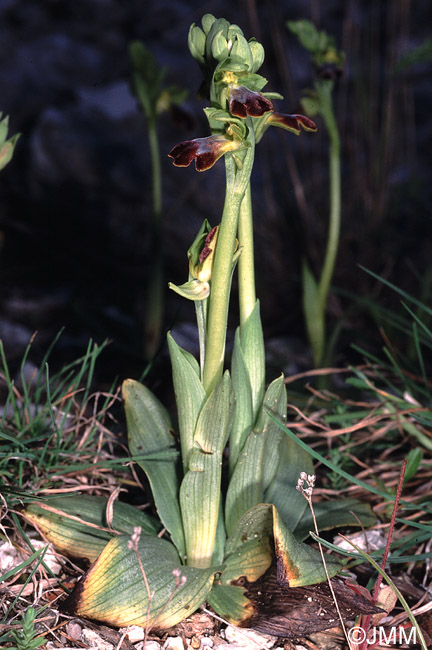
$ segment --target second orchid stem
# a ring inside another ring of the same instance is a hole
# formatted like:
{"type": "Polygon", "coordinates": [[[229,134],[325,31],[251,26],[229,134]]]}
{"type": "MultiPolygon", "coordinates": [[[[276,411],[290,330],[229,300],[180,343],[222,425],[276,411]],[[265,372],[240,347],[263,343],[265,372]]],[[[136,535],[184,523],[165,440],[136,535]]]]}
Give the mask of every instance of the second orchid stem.
{"type": "Polygon", "coordinates": [[[238,231],[239,241],[241,248],[241,253],[238,264],[239,290],[240,326],[244,324],[252,312],[256,302],[254,263],[253,226],[251,196],[251,188],[249,183],[242,201],[240,208],[238,231]]]}
{"type": "Polygon", "coordinates": [[[332,102],[332,82],[322,81],[316,84],[317,91],[320,99],[320,111],[330,138],[329,159],[330,189],[330,209],[327,247],[318,290],[320,306],[321,310],[325,311],[330,284],[334,270],[339,242],[341,218],[341,182],[340,159],[340,139],[332,102]]]}

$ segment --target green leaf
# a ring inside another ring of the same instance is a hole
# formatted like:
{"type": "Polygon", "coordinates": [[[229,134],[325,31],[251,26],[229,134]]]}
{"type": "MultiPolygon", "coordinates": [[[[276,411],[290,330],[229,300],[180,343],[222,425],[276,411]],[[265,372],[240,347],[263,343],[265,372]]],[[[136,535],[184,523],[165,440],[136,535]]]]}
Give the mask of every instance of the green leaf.
{"type": "Polygon", "coordinates": [[[278,379],[273,381],[268,388],[263,402],[261,406],[261,412],[255,429],[250,432],[240,453],[228,487],[226,501],[226,524],[228,535],[231,534],[238,520],[244,513],[255,505],[264,501],[264,492],[276,474],[279,461],[279,446],[283,437],[283,433],[269,415],[273,414],[284,420],[286,414],[287,402],[283,375],[278,379]]]}
{"type": "Polygon", "coordinates": [[[284,436],[279,445],[279,464],[276,473],[264,494],[264,501],[274,504],[287,525],[294,533],[302,520],[308,507],[306,499],[296,490],[297,482],[301,471],[303,471],[310,475],[314,473],[313,463],[310,455],[293,441],[285,435],[282,429],[279,429],[284,436]]]}
{"type": "MultiPolygon", "coordinates": [[[[123,382],[122,391],[124,401],[128,433],[129,447],[132,456],[140,456],[165,451],[171,451],[176,448],[175,441],[171,431],[171,425],[169,414],[160,402],[145,386],[129,378],[123,382]]],[[[149,480],[157,511],[163,524],[168,531],[182,558],[185,552],[185,546],[183,528],[178,500],[179,494],[179,479],[176,459],[165,458],[161,460],[141,460],[137,462],[145,472],[149,480]]]]}
{"type": "Polygon", "coordinates": [[[287,397],[284,376],[282,375],[269,385],[264,400],[262,412],[263,425],[262,430],[266,437],[266,441],[265,452],[263,462],[263,491],[267,489],[276,475],[280,461],[280,448],[281,442],[285,437],[279,426],[270,417],[270,413],[274,416],[278,417],[282,422],[286,422],[287,404],[287,397]]]}
{"type": "Polygon", "coordinates": [[[272,553],[268,535],[249,540],[243,543],[240,547],[225,558],[224,563],[224,569],[220,578],[221,585],[229,585],[233,580],[237,580],[241,577],[245,577],[250,582],[254,582],[263,575],[272,564],[272,553]]]}
{"type": "Polygon", "coordinates": [[[219,506],[219,510],[217,526],[212,558],[211,563],[212,567],[223,563],[224,557],[226,537],[225,525],[223,511],[222,501],[220,501],[219,506]]]}
{"type": "Polygon", "coordinates": [[[253,612],[254,607],[250,600],[244,594],[244,589],[239,586],[231,586],[215,584],[207,598],[208,603],[223,619],[235,624],[239,624],[250,617],[253,612]]]}
{"type": "MultiPolygon", "coordinates": [[[[368,528],[376,524],[377,519],[371,509],[369,504],[360,502],[355,499],[339,499],[341,500],[314,503],[314,511],[317,524],[318,530],[322,531],[337,527],[346,526],[351,526],[368,528]]],[[[292,529],[297,539],[302,540],[308,537],[310,531],[314,531],[315,529],[311,511],[307,508],[299,524],[296,528],[292,529]]],[[[302,497],[305,502],[307,501],[302,497]]]]}
{"type": "Polygon", "coordinates": [[[211,589],[216,568],[200,569],[182,566],[174,546],[165,540],[155,537],[142,535],[138,543],[139,560],[135,549],[130,547],[130,537],[123,536],[111,540],[101,554],[96,562],[78,584],[62,606],[65,611],[111,625],[121,627],[136,625],[149,629],[164,630],[176,624],[194,612],[206,599],[211,589]]]}
{"type": "Polygon", "coordinates": [[[225,372],[221,380],[209,396],[201,410],[194,435],[194,447],[189,462],[189,469],[182,482],[180,490],[180,504],[184,527],[186,543],[187,563],[192,566],[205,567],[211,563],[213,554],[218,524],[221,487],[222,457],[229,433],[232,416],[232,391],[229,373],[225,372]]]}
{"type": "Polygon", "coordinates": [[[263,501],[263,486],[262,482],[264,453],[265,449],[266,439],[262,432],[253,430],[249,434],[240,454],[227,490],[225,510],[225,520],[228,537],[232,535],[238,521],[246,511],[263,501]]]}
{"type": "Polygon", "coordinates": [[[197,367],[196,360],[186,351],[181,348],[175,341],[169,332],[167,338],[172,367],[173,379],[177,407],[183,467],[184,472],[187,471],[191,454],[194,446],[194,434],[197,424],[199,414],[206,398],[206,394],[204,388],[196,371],[197,367]]]}
{"type": "MultiPolygon", "coordinates": [[[[305,543],[297,541],[294,535],[286,525],[275,507],[273,505],[273,530],[278,572],[278,581],[287,584],[291,587],[304,586],[326,581],[327,577],[320,552],[305,543]]],[[[325,557],[328,577],[332,578],[342,569],[342,562],[337,558],[328,555],[325,557]]]]}
{"type": "Polygon", "coordinates": [[[304,261],[302,267],[303,289],[303,306],[309,340],[311,345],[315,367],[319,367],[324,353],[325,334],[324,313],[320,303],[318,286],[309,265],[304,261]]]}
{"type": "Polygon", "coordinates": [[[255,539],[262,539],[267,537],[272,534],[273,526],[273,521],[272,504],[261,503],[254,506],[249,510],[239,519],[232,533],[227,540],[226,545],[226,554],[227,556],[235,551],[248,541],[255,539]]]}
{"type": "Polygon", "coordinates": [[[232,382],[235,399],[235,408],[233,425],[230,437],[229,448],[229,459],[230,475],[232,475],[241,450],[253,426],[254,419],[252,405],[252,397],[249,376],[246,366],[240,340],[240,328],[236,329],[232,358],[232,382]]]}
{"type": "Polygon", "coordinates": [[[107,510],[108,500],[103,497],[85,495],[54,496],[43,502],[30,502],[23,512],[27,519],[39,528],[58,551],[72,557],[85,558],[93,563],[111,538],[117,533],[133,534],[134,527],[140,526],[144,534],[157,535],[161,528],[160,522],[149,515],[128,504],[116,501],[113,505],[111,528],[107,520],[107,510]]]}
{"type": "Polygon", "coordinates": [[[405,471],[404,479],[404,483],[408,482],[412,477],[414,477],[423,459],[423,451],[419,448],[414,448],[416,449],[411,449],[407,456],[407,463],[405,471]]]}
{"type": "Polygon", "coordinates": [[[246,366],[249,376],[252,392],[252,402],[254,418],[256,418],[262,405],[265,386],[265,359],[264,342],[261,322],[259,301],[257,301],[250,315],[240,329],[240,340],[246,366]]]}

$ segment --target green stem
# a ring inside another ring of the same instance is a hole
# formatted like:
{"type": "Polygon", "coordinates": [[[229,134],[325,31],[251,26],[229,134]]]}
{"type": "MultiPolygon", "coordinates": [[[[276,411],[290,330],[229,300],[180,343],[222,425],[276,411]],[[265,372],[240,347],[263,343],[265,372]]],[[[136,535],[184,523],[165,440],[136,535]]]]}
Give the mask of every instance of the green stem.
{"type": "Polygon", "coordinates": [[[200,366],[201,376],[201,381],[203,381],[203,374],[205,363],[206,328],[207,310],[207,305],[208,299],[205,300],[195,301],[195,307],[197,323],[199,343],[200,366]]]}
{"type": "Polygon", "coordinates": [[[162,193],[161,170],[159,144],[156,123],[156,118],[148,118],[148,136],[151,159],[152,175],[152,190],[153,212],[153,228],[158,230],[160,225],[160,220],[162,209],[162,193]]]}
{"type": "Polygon", "coordinates": [[[150,252],[150,266],[146,312],[144,327],[144,349],[146,358],[151,358],[155,354],[159,341],[162,323],[163,297],[163,271],[162,248],[161,218],[162,206],[162,192],[161,169],[159,145],[155,118],[148,118],[148,137],[151,160],[152,176],[152,217],[150,252]]]}
{"type": "Polygon", "coordinates": [[[340,235],[341,213],[341,184],[340,161],[340,141],[338,129],[332,103],[332,82],[318,82],[316,86],[320,101],[320,111],[330,138],[329,159],[330,181],[330,209],[327,247],[318,290],[319,303],[321,311],[325,311],[329,289],[335,265],[340,235]]]}
{"type": "Polygon", "coordinates": [[[203,377],[204,387],[208,395],[212,391],[222,376],[223,370],[228,312],[231,283],[233,258],[239,218],[240,207],[249,182],[254,156],[254,148],[253,143],[246,153],[241,169],[237,169],[236,161],[230,153],[225,156],[226,174],[226,197],[219,232],[212,272],[211,289],[209,300],[207,326],[206,353],[203,377]]]}
{"type": "Polygon", "coordinates": [[[241,248],[241,252],[238,263],[239,296],[240,318],[240,326],[243,325],[250,315],[255,305],[256,301],[254,262],[253,227],[251,195],[251,187],[249,182],[240,207],[239,222],[238,228],[239,244],[241,248]]]}

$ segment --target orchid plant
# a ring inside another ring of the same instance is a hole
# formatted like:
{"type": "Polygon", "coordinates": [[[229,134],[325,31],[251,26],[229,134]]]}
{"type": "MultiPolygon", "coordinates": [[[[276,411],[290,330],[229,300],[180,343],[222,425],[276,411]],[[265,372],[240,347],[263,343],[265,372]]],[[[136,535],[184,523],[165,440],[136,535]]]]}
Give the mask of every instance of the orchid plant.
{"type": "Polygon", "coordinates": [[[317,76],[313,89],[307,91],[301,101],[304,111],[311,117],[318,115],[322,118],[329,137],[329,219],[326,249],[320,273],[317,280],[307,260],[303,260],[302,270],[303,290],[303,307],[308,335],[315,367],[320,367],[331,358],[331,345],[326,336],[326,311],[331,281],[334,272],[339,244],[341,224],[341,147],[339,131],[333,104],[333,94],[335,83],[343,74],[345,54],[336,48],[335,39],[323,31],[319,31],[308,19],[287,22],[288,29],[298,37],[301,44],[310,54],[317,76]]]}
{"type": "MultiPolygon", "coordinates": [[[[206,219],[188,252],[188,280],[181,286],[169,285],[179,294],[195,303],[200,347],[199,362],[168,334],[178,421],[176,427],[164,406],[144,385],[130,378],[122,384],[131,458],[145,471],[153,496],[157,517],[110,498],[83,496],[61,497],[28,505],[25,514],[62,552],[87,558],[93,564],[63,605],[67,611],[121,627],[133,624],[162,631],[184,619],[207,600],[218,614],[239,625],[255,624],[260,608],[245,588],[277,565],[278,577],[290,588],[326,580],[320,553],[303,541],[312,527],[312,516],[296,487],[299,473],[314,474],[310,456],[284,433],[287,404],[284,376],[279,377],[266,388],[264,346],[258,301],[255,294],[253,232],[250,182],[256,146],[271,125],[296,133],[317,130],[313,121],[304,115],[284,115],[274,111],[273,100],[282,98],[276,93],[262,92],[267,80],[258,73],[265,57],[262,45],[254,39],[246,40],[240,27],[208,14],[202,18],[202,26],[191,25],[188,46],[202,71],[210,105],[205,111],[212,134],[176,145],[169,154],[178,168],[194,164],[199,172],[207,171],[223,156],[226,170],[226,196],[220,224],[212,228],[206,219]],[[224,368],[227,321],[232,275],[238,266],[240,321],[236,333],[230,371],[224,368]]],[[[317,522],[321,529],[340,524],[373,523],[374,519],[368,508],[350,499],[315,508],[317,522]]],[[[339,560],[327,559],[327,575],[334,576],[341,568],[339,560]]]]}

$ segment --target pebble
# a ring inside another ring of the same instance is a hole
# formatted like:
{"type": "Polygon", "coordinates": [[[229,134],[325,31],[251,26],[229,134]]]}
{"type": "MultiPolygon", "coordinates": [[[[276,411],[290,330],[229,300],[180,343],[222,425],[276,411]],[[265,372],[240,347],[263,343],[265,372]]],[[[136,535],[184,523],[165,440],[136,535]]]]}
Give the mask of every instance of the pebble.
{"type": "Polygon", "coordinates": [[[247,648],[251,650],[267,650],[273,647],[278,639],[276,637],[251,630],[240,629],[232,626],[228,626],[225,631],[225,637],[231,646],[228,647],[232,648],[233,644],[237,645],[238,647],[247,648]]]}

